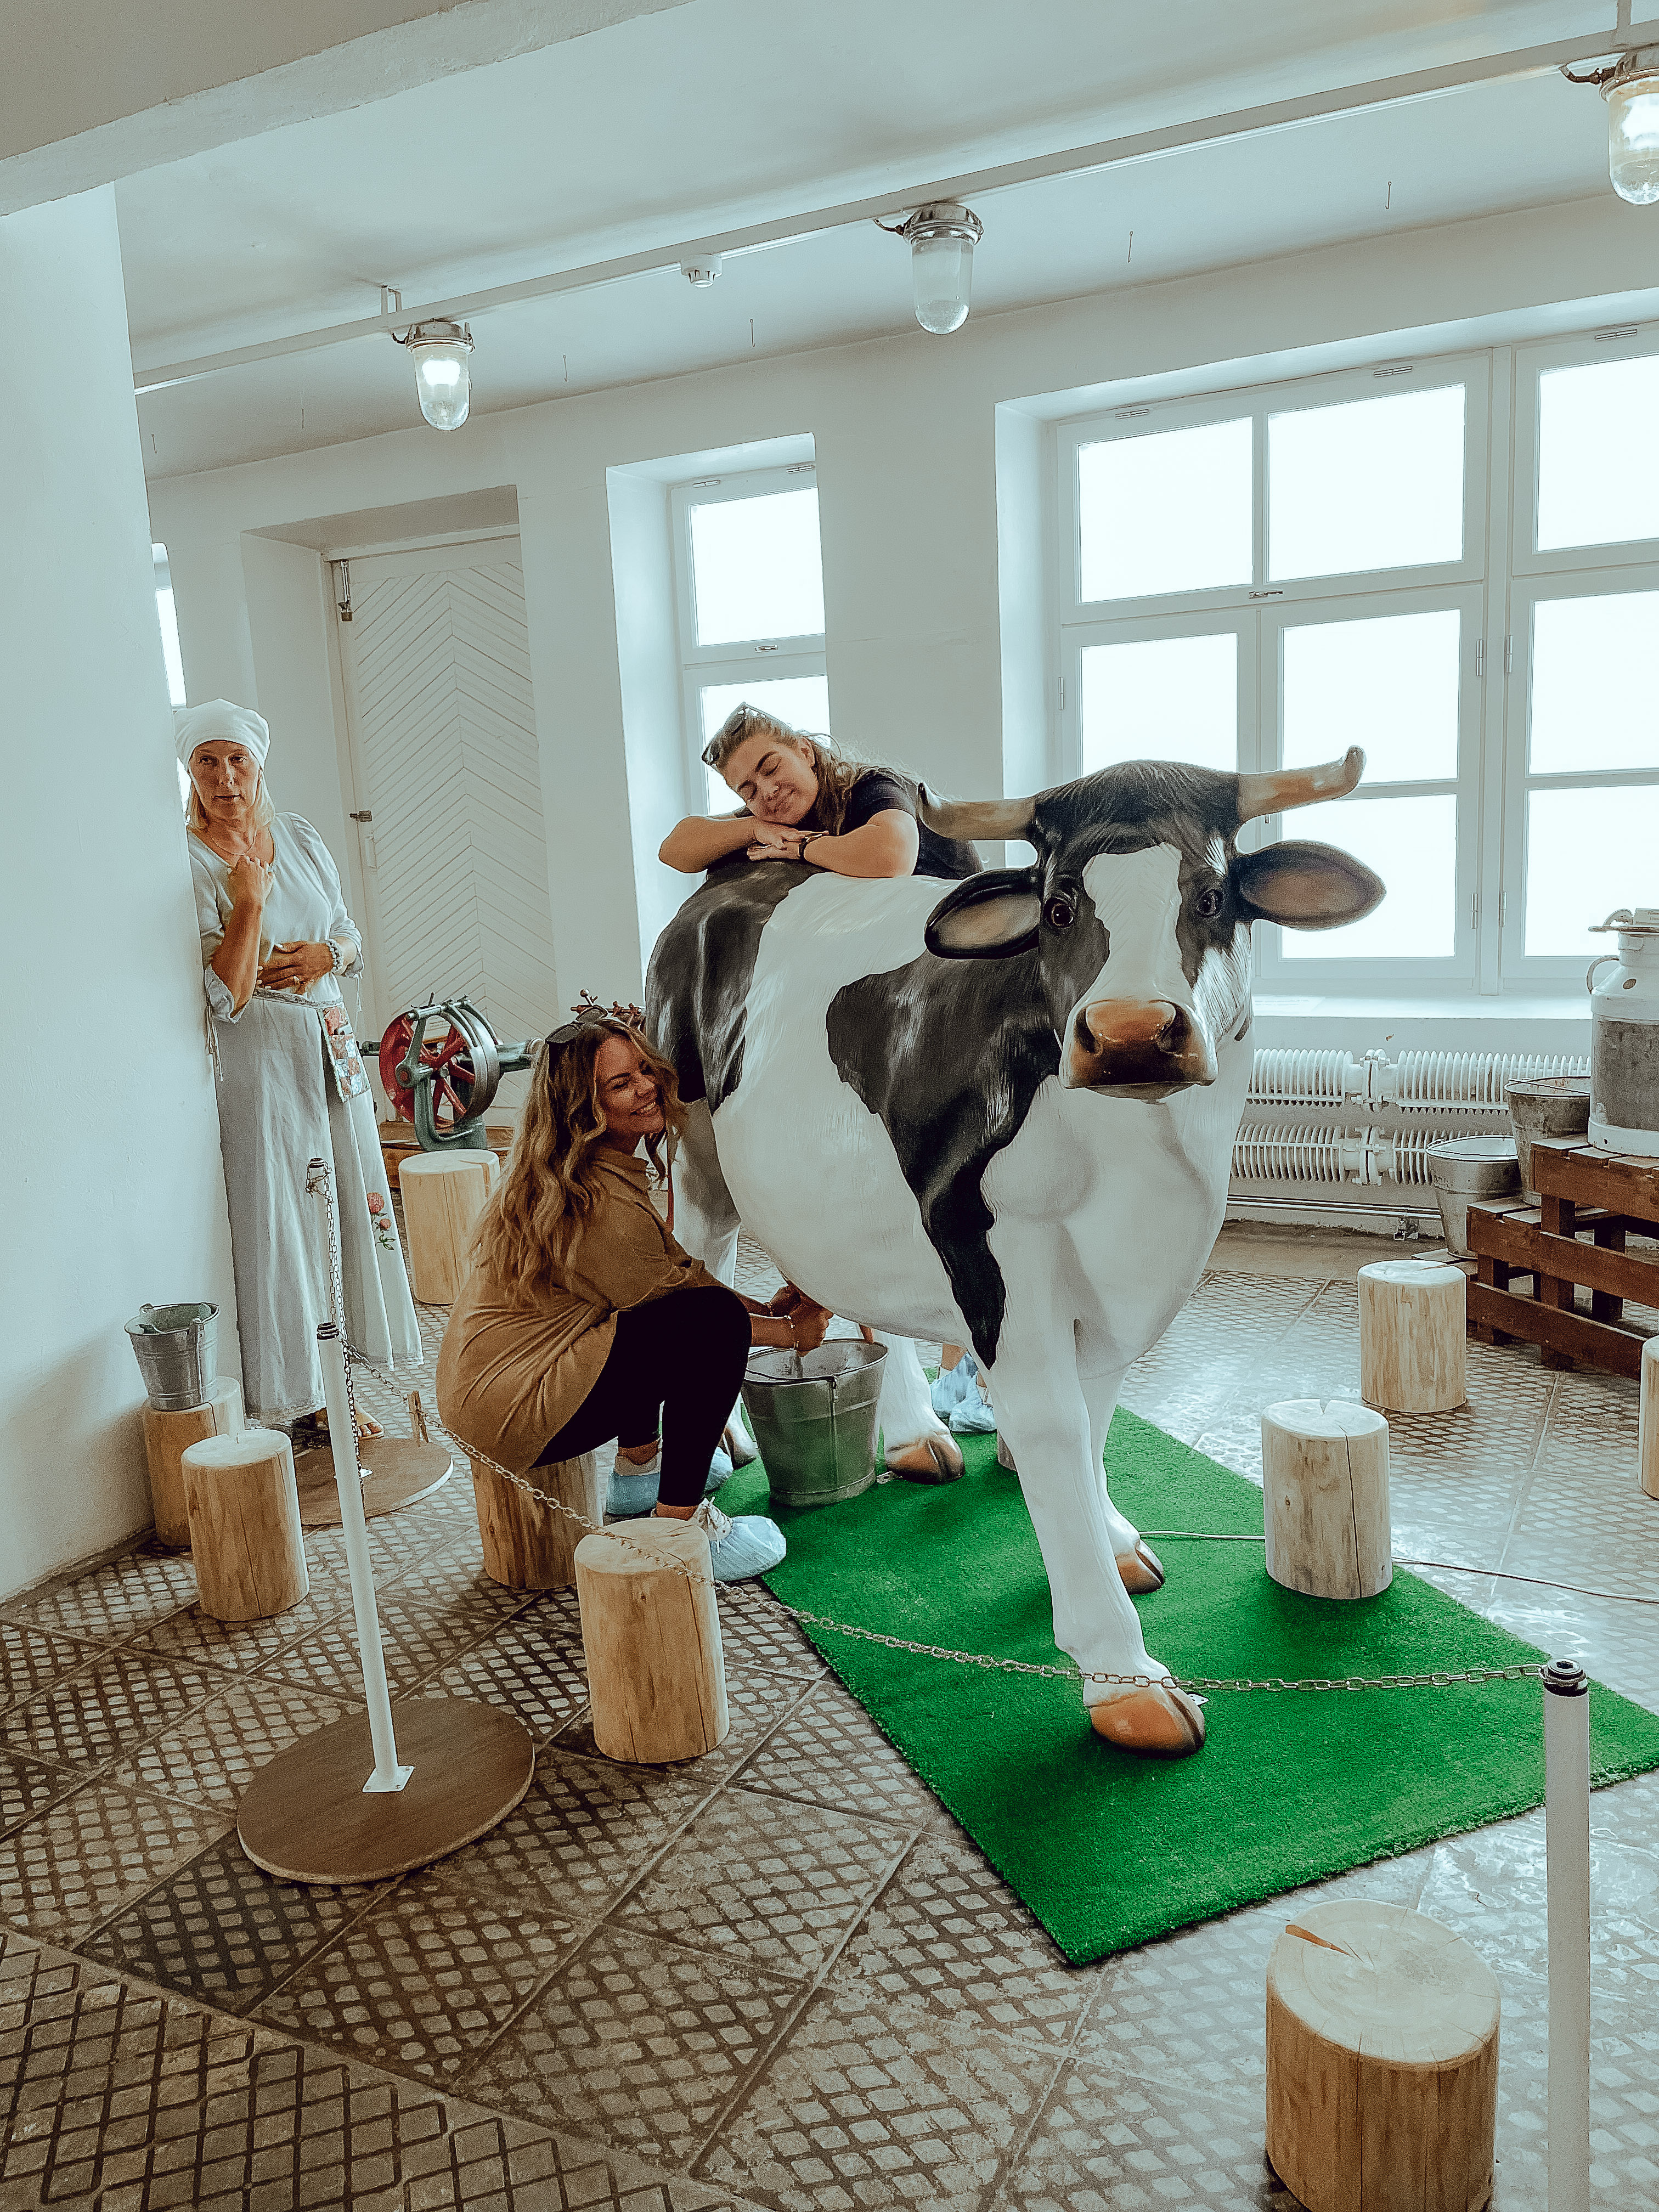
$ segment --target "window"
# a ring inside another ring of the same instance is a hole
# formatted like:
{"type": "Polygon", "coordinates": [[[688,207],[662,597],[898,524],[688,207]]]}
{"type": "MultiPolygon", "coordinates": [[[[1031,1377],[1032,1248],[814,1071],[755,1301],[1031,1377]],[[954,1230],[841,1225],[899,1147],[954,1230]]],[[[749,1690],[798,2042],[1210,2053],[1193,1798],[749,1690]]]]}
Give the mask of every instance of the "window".
{"type": "Polygon", "coordinates": [[[681,655],[684,672],[690,803],[695,811],[730,813],[735,804],[729,788],[701,759],[702,750],[734,707],[745,701],[809,732],[830,732],[830,711],[823,647],[823,601],[815,473],[811,463],[688,483],[672,494],[681,655]]]}
{"type": "Polygon", "coordinates": [[[1555,988],[1602,946],[1588,931],[1613,904],[1651,900],[1659,881],[1659,726],[1651,671],[1659,662],[1659,455],[1647,430],[1659,405],[1659,330],[1627,328],[1577,339],[1350,372],[1200,399],[1150,400],[1059,429],[1056,774],[1063,778],[1142,757],[1249,771],[1330,760],[1357,742],[1368,756],[1361,791],[1244,834],[1327,840],[1368,861],[1390,886],[1376,916],[1330,933],[1257,930],[1262,975],[1286,989],[1555,988]]]}
{"type": "MultiPolygon", "coordinates": [[[[176,709],[187,704],[175,607],[166,545],[152,543],[152,552],[157,614],[171,703],[176,709]]],[[[182,763],[178,767],[181,804],[188,801],[189,778],[182,763]]]]}

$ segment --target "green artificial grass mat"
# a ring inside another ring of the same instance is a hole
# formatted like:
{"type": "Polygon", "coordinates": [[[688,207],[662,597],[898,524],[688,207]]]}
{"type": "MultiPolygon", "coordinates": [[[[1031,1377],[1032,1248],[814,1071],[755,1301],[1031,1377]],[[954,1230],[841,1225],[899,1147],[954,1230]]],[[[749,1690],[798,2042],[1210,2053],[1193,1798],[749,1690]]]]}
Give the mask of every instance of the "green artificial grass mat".
{"type": "MultiPolygon", "coordinates": [[[[1143,1761],[1109,1747],[1091,1730],[1077,1681],[1011,1674],[889,1650],[827,1631],[807,1631],[826,1661],[1075,1963],[1081,1963],[1311,1881],[1515,1814],[1543,1802],[1542,1692],[1535,1680],[1355,1692],[1219,1692],[1209,1698],[1206,1748],[1182,1762],[1143,1761]]],[[[892,1481],[827,1509],[777,1512],[790,1554],[766,1580],[783,1601],[837,1620],[928,1644],[1042,1662],[1059,1662],[1042,1558],[1017,1480],[997,1467],[994,1437],[963,1437],[966,1475],[942,1487],[892,1481]]],[[[1375,1599],[1346,1602],[1309,1599],[1272,1583],[1256,1545],[1178,1540],[1158,1544],[1168,1582],[1137,1604],[1148,1649],[1178,1676],[1366,1676],[1502,1666],[1547,1656],[1405,1570],[1375,1599]]],[[[1261,1534],[1263,1500],[1256,1486],[1120,1408],[1106,1449],[1113,1500],[1141,1528],[1261,1534]]],[[[1592,1782],[1599,1787],[1659,1765],[1659,1717],[1596,1685],[1590,1698],[1592,1782]]],[[[726,1512],[767,1511],[765,1475],[759,1462],[733,1474],[718,1497],[726,1512]]]]}

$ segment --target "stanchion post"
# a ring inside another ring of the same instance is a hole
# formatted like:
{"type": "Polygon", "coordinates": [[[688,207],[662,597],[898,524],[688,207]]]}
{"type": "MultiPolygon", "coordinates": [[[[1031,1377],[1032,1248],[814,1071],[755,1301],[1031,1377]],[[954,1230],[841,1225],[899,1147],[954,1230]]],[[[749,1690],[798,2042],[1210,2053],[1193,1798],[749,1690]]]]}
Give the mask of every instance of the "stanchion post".
{"type": "Polygon", "coordinates": [[[1543,1671],[1546,1768],[1547,1913],[1548,1990],[1547,2212],[1589,2212],[1589,2111],[1590,1911],[1589,1680],[1583,1669],[1571,1661],[1555,1660],[1543,1671]]]}
{"type": "Polygon", "coordinates": [[[374,1753],[374,1771],[363,1786],[366,1794],[401,1791],[414,1769],[398,1763],[363,1510],[355,1422],[349,1394],[343,1347],[338,1329],[333,1322],[323,1322],[317,1331],[330,1434],[374,1753]]]}

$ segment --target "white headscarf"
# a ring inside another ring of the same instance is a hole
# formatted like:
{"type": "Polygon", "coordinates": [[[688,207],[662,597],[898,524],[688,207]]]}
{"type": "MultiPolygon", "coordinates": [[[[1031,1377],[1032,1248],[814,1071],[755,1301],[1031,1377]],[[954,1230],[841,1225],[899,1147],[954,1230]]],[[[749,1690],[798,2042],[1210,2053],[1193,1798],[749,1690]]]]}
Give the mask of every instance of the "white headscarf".
{"type": "Polygon", "coordinates": [[[265,720],[252,710],[220,698],[196,707],[174,710],[175,739],[178,759],[188,769],[191,755],[199,745],[214,741],[240,745],[253,757],[262,770],[270,747],[270,732],[265,720]]]}

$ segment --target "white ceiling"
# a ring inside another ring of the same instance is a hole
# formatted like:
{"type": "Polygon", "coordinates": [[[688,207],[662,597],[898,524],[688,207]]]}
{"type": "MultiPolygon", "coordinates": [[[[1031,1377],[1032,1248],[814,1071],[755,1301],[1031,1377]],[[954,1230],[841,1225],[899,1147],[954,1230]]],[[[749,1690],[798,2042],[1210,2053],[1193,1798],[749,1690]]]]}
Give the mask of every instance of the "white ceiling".
{"type": "MultiPolygon", "coordinates": [[[[142,368],[377,313],[383,281],[415,303],[891,191],[896,204],[927,179],[1277,99],[1581,34],[1588,54],[1612,27],[1612,0],[1523,0],[1447,12],[1441,0],[1262,0],[1248,10],[1216,0],[958,0],[953,6],[875,0],[695,0],[672,9],[129,178],[117,188],[135,359],[142,368]]],[[[1607,191],[1602,103],[1552,72],[975,198],[988,234],[975,259],[975,310],[981,314],[1431,222],[1607,191]]],[[[908,257],[901,244],[864,223],[730,258],[717,285],[696,293],[672,270],[476,317],[475,412],[743,359],[753,350],[772,353],[911,328],[908,257]]],[[[377,337],[146,394],[140,403],[147,465],[155,475],[213,466],[405,427],[413,404],[406,358],[377,337]]]]}

